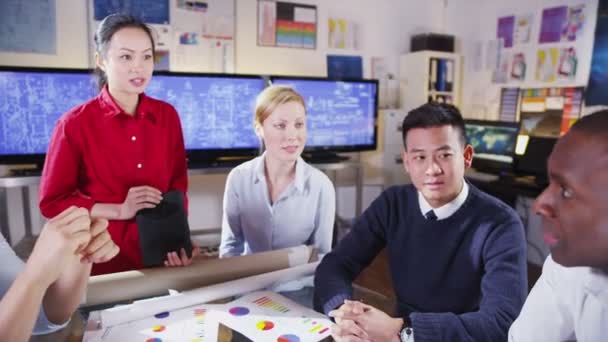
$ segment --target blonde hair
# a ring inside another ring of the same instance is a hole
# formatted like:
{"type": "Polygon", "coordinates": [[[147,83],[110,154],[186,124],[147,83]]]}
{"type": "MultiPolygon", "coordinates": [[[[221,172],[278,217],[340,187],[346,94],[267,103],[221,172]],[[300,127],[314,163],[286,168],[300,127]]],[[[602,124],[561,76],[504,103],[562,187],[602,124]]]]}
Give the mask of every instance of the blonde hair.
{"type": "Polygon", "coordinates": [[[255,129],[260,128],[266,119],[279,105],[291,102],[296,102],[301,104],[306,109],[305,102],[302,96],[296,92],[293,88],[286,86],[280,86],[276,85],[274,86],[270,86],[265,89],[257,96],[255,109],[254,126],[255,129]]]}

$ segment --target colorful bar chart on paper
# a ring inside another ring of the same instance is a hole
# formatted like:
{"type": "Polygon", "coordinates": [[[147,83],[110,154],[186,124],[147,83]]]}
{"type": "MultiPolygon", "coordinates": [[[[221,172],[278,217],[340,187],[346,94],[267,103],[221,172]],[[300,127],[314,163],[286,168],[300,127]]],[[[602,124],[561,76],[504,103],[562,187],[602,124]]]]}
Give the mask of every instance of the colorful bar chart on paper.
{"type": "Polygon", "coordinates": [[[261,307],[273,310],[281,313],[285,313],[290,311],[287,307],[273,300],[268,297],[264,296],[257,299],[253,301],[253,303],[261,307]]]}

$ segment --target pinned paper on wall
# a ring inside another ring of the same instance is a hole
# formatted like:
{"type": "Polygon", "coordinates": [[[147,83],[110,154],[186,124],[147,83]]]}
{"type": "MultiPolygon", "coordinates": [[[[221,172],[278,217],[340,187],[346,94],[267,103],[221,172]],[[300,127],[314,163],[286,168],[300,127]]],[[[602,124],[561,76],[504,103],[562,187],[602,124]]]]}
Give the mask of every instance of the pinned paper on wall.
{"type": "Polygon", "coordinates": [[[505,52],[503,51],[500,55],[499,63],[493,72],[492,79],[492,83],[506,83],[509,78],[509,71],[510,67],[511,55],[509,52],[505,52]]]}
{"type": "Polygon", "coordinates": [[[572,80],[576,78],[576,75],[578,63],[578,58],[574,47],[570,47],[561,49],[558,68],[557,71],[559,78],[572,80]]]}
{"type": "Polygon", "coordinates": [[[525,54],[521,52],[514,54],[511,69],[510,76],[511,80],[521,81],[525,80],[526,74],[527,65],[526,63],[525,54]]]}
{"type": "Polygon", "coordinates": [[[317,16],[317,8],[313,5],[284,2],[262,0],[258,0],[258,21],[257,44],[260,46],[269,46],[316,49],[317,16]]]}
{"type": "Polygon", "coordinates": [[[562,27],[561,41],[569,41],[571,42],[576,40],[578,36],[581,36],[583,30],[585,25],[585,15],[584,11],[586,5],[582,4],[577,6],[572,6],[568,8],[567,17],[564,24],[563,29],[562,27]]]}
{"type": "Polygon", "coordinates": [[[497,38],[502,39],[503,47],[507,48],[512,47],[513,43],[514,28],[515,18],[514,16],[508,16],[506,17],[502,17],[498,19],[497,30],[497,38]]]}
{"type": "Polygon", "coordinates": [[[533,22],[533,14],[529,13],[531,14],[521,15],[517,16],[515,21],[514,36],[514,45],[523,44],[530,42],[532,24],[533,22]]]}
{"type": "Polygon", "coordinates": [[[160,1],[144,0],[121,1],[103,0],[89,0],[91,12],[90,24],[91,30],[95,31],[104,15],[114,9],[121,8],[123,12],[142,17],[153,30],[155,38],[155,43],[158,56],[155,56],[155,70],[172,71],[211,72],[232,72],[234,68],[234,52],[235,0],[164,0],[160,1]]]}
{"type": "Polygon", "coordinates": [[[557,48],[550,48],[546,49],[539,49],[537,52],[537,62],[536,75],[535,79],[538,81],[547,82],[553,82],[556,80],[556,76],[559,53],[560,50],[557,48]]]}
{"type": "Polygon", "coordinates": [[[168,71],[170,68],[170,52],[167,50],[159,50],[154,52],[154,70],[159,71],[168,71]]]}
{"type": "Polygon", "coordinates": [[[329,48],[346,49],[359,49],[360,47],[359,28],[357,23],[345,19],[329,18],[328,21],[329,32],[328,41],[329,48]]]}
{"type": "Polygon", "coordinates": [[[543,10],[542,15],[539,43],[551,43],[560,41],[561,37],[562,28],[565,26],[568,13],[568,6],[561,6],[557,7],[549,8],[543,10]]]}

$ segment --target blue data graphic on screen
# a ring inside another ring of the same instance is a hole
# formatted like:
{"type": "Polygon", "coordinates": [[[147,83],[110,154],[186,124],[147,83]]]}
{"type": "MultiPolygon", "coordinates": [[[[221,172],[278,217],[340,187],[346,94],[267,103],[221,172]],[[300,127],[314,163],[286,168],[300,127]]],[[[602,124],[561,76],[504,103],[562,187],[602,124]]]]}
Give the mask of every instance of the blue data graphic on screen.
{"type": "Polygon", "coordinates": [[[257,148],[259,144],[253,128],[253,119],[256,96],[264,89],[265,85],[262,78],[246,78],[216,77],[173,75],[156,75],[152,80],[146,91],[146,95],[168,102],[176,108],[181,120],[186,148],[190,150],[205,149],[246,149],[257,148]]]}
{"type": "Polygon", "coordinates": [[[518,127],[502,127],[479,124],[466,123],[465,127],[468,143],[472,145],[475,153],[475,158],[478,158],[509,163],[513,161],[513,155],[517,139],[518,131],[518,127]]]}
{"type": "Polygon", "coordinates": [[[97,93],[96,80],[91,74],[83,73],[69,73],[55,72],[51,73],[18,71],[0,71],[0,155],[16,155],[45,154],[54,127],[59,117],[72,108],[94,97],[97,93]]]}
{"type": "Polygon", "coordinates": [[[273,79],[273,84],[290,86],[303,96],[306,102],[307,116],[308,139],[306,145],[310,147],[359,146],[368,146],[375,145],[376,93],[376,83],[368,82],[319,80],[288,79],[273,79]]]}

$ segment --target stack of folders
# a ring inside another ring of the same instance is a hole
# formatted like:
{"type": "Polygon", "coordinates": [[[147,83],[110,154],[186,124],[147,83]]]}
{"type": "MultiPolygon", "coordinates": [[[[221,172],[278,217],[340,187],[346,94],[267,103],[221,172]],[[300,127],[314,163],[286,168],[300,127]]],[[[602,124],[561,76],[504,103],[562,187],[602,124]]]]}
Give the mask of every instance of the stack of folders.
{"type": "Polygon", "coordinates": [[[451,94],[444,94],[453,91],[454,83],[454,62],[452,59],[440,58],[430,58],[430,68],[429,73],[430,77],[429,88],[430,95],[428,100],[450,103],[452,98],[451,94]]]}

